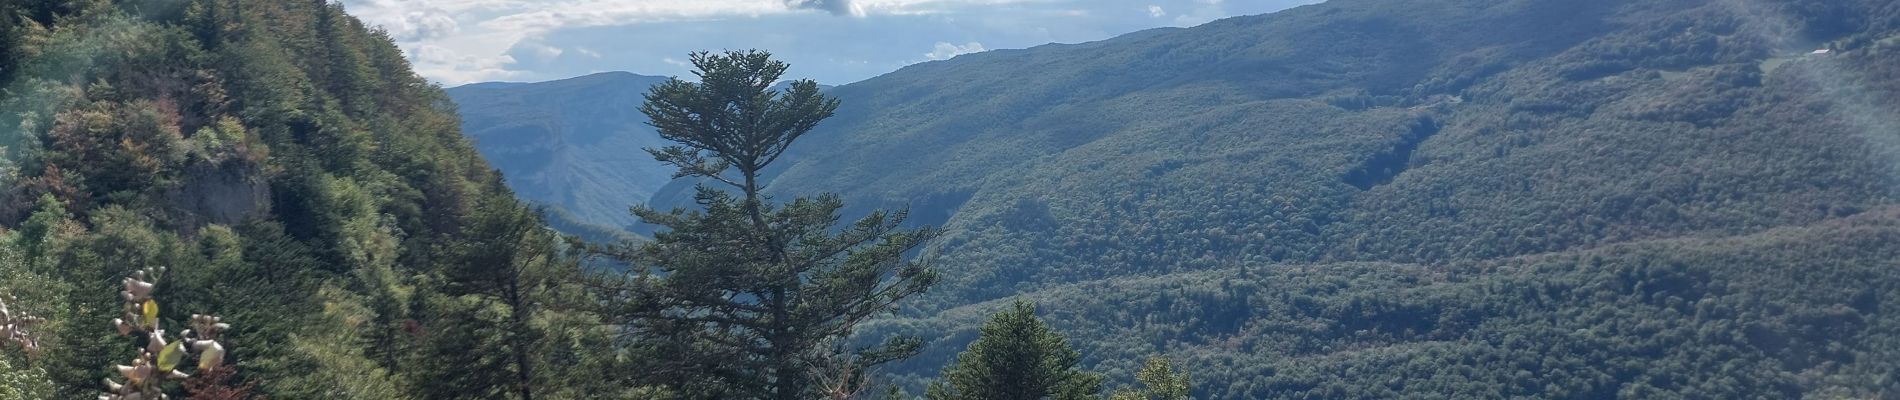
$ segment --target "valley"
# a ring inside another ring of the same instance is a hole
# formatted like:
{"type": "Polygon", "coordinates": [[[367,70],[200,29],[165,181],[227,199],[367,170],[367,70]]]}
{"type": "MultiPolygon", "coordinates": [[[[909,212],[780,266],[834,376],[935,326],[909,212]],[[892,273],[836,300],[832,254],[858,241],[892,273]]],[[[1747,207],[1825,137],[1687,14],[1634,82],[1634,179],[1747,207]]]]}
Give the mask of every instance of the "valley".
{"type": "Polygon", "coordinates": [[[1330,0],[1273,12],[1221,2],[802,2],[421,2],[213,0],[30,0],[0,3],[0,399],[783,399],[1894,398],[1900,390],[1900,204],[1900,3],[1884,0],[1330,0]],[[1045,38],[1064,32],[1016,29],[1025,20],[1076,30],[1136,26],[1104,40],[1011,48],[989,38],[1045,38]],[[643,49],[701,37],[806,51],[730,48],[652,58],[643,49]],[[538,79],[615,63],[690,70],[678,79],[623,71],[538,79]],[[889,73],[832,87],[802,78],[808,70],[844,76],[888,63],[889,73]],[[851,52],[897,54],[874,60],[836,57],[851,52]],[[933,47],[874,48],[907,39],[933,47]]]}
{"type": "MultiPolygon", "coordinates": [[[[1446,385],[1436,366],[1500,357],[1538,345],[1505,341],[1505,331],[1591,329],[1640,323],[1637,314],[1601,314],[1589,305],[1495,299],[1503,288],[1575,279],[1579,287],[1558,290],[1578,302],[1662,300],[1598,286],[1605,269],[1689,268],[1698,286],[1773,270],[1813,268],[1806,261],[1761,259],[1749,244],[1847,221],[1884,220],[1894,200],[1890,143],[1863,133],[1892,131],[1892,113],[1871,118],[1881,125],[1842,125],[1828,114],[1864,109],[1841,102],[1891,102],[1890,94],[1836,98],[1836,86],[1872,84],[1887,53],[1879,28],[1828,28],[1789,7],[1688,1],[1510,2],[1439,1],[1402,6],[1380,1],[1335,1],[1268,15],[1228,19],[1193,28],[1148,31],[1100,42],[993,51],[922,64],[830,90],[845,105],[771,174],[770,190],[782,196],[841,193],[854,213],[909,207],[919,225],[941,226],[947,233],[925,250],[945,271],[945,284],[878,328],[936,338],[927,354],[897,371],[922,381],[968,341],[981,315],[1021,296],[1051,305],[1051,319],[1093,345],[1089,362],[1133,371],[1142,354],[1156,352],[1192,358],[1191,369],[1219,371],[1213,398],[1304,397],[1395,397],[1419,386],[1389,385],[1390,392],[1358,392],[1378,381],[1446,385]],[[1781,55],[1818,41],[1863,44],[1825,56],[1781,55]],[[1420,303],[1357,303],[1390,291],[1418,293],[1420,303]],[[1735,265],[1656,258],[1681,251],[1735,265]],[[1599,318],[1582,326],[1560,321],[1587,314],[1599,318]],[[1290,292],[1333,307],[1291,302],[1290,292]],[[1278,300],[1234,298],[1242,289],[1278,300]],[[1194,300],[1157,300],[1178,291],[1194,300]]],[[[1464,375],[1467,388],[1431,387],[1472,397],[1532,395],[1552,386],[1583,390],[1564,397],[1641,396],[1630,381],[1700,385],[1716,376],[1642,377],[1605,369],[1577,382],[1464,375]]],[[[1619,366],[1646,357],[1605,338],[1603,358],[1537,361],[1619,366]]],[[[658,189],[647,204],[662,208],[690,205],[690,179],[658,189]]],[[[1877,274],[1879,256],[1850,262],[1852,251],[1812,259],[1877,274]]],[[[1778,389],[1728,387],[1737,394],[1801,387],[1793,382],[1778,389]]],[[[1744,354],[1781,352],[1734,344],[1744,354]]],[[[1867,251],[1889,246],[1867,236],[1867,251]]]]}

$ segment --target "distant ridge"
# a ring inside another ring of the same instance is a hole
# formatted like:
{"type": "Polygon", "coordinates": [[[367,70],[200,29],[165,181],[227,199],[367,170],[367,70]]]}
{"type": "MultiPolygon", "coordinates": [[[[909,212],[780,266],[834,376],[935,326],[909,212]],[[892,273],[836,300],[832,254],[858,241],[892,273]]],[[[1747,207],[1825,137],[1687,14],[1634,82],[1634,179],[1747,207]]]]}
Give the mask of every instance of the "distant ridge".
{"type": "Polygon", "coordinates": [[[603,229],[626,231],[636,223],[627,210],[629,206],[646,202],[660,187],[671,181],[672,170],[655,162],[641,149],[666,145],[638,111],[648,89],[671,78],[614,71],[535,83],[507,82],[474,83],[445,90],[458,106],[465,133],[476,142],[476,147],[504,175],[510,187],[526,200],[563,210],[550,215],[558,229],[597,232],[603,229]]]}
{"type": "MultiPolygon", "coordinates": [[[[1197,398],[1705,398],[1892,397],[1900,331],[1900,272],[1894,264],[1900,220],[1900,148],[1890,137],[1899,127],[1900,6],[1889,0],[1336,0],[1267,15],[1225,19],[1190,28],[1147,30],[1103,41],[985,52],[919,64],[828,91],[844,104],[767,173],[777,198],[836,192],[854,212],[906,208],[911,222],[945,230],[924,252],[940,265],[942,283],[895,318],[866,324],[871,338],[906,332],[927,338],[925,354],[889,368],[890,381],[916,391],[975,336],[977,323],[997,305],[1029,298],[1108,376],[1130,376],[1146,356],[1166,353],[1194,376],[1197,398]]],[[[682,179],[653,190],[653,207],[691,207],[692,181],[682,179]]]]}
{"type": "Polygon", "coordinates": [[[476,147],[502,173],[510,187],[523,199],[564,210],[556,214],[577,219],[557,226],[594,225],[621,230],[633,222],[626,207],[643,201],[669,180],[672,172],[656,162],[639,149],[664,144],[637,110],[648,88],[668,78],[620,72],[605,72],[566,79],[535,83],[480,83],[446,89],[463,117],[463,131],[475,141],[476,147]]]}

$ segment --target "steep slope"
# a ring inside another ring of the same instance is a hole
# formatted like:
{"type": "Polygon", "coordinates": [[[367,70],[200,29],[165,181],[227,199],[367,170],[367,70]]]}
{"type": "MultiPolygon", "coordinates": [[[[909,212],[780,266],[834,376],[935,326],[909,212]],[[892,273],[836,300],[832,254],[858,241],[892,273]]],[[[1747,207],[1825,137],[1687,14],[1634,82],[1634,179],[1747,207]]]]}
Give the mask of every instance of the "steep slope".
{"type": "Polygon", "coordinates": [[[520,306],[562,286],[537,277],[576,269],[558,254],[557,241],[462,136],[447,96],[413,72],[386,33],[365,26],[333,2],[257,0],[32,1],[0,2],[0,156],[0,291],[11,309],[47,318],[35,331],[45,344],[38,358],[5,349],[5,381],[35,392],[0,391],[37,399],[102,397],[110,377],[133,387],[134,374],[113,372],[143,351],[164,346],[112,329],[116,317],[177,334],[196,313],[221,315],[231,328],[224,331],[226,382],[207,371],[190,383],[159,382],[171,398],[198,397],[222,389],[271,398],[496,398],[499,392],[535,389],[508,379],[548,385],[542,392],[613,393],[584,383],[564,384],[568,373],[592,374],[609,368],[529,369],[530,364],[581,365],[575,329],[542,329],[522,321],[565,317],[520,306]],[[127,316],[120,288],[134,290],[128,276],[145,269],[156,286],[137,317],[127,316]],[[492,294],[507,286],[511,300],[492,294]]]}
{"type": "MultiPolygon", "coordinates": [[[[948,230],[932,248],[946,279],[897,329],[933,337],[934,356],[895,371],[924,377],[970,340],[971,318],[954,319],[960,306],[1026,293],[1062,298],[1048,309],[1083,341],[1098,340],[1098,365],[1131,369],[1144,352],[1191,356],[1211,380],[1201,393],[1216,397],[1384,397],[1397,393],[1475,397],[1713,396],[1891,395],[1891,380],[1854,381],[1894,368],[1877,349],[1894,339],[1864,326],[1890,326],[1896,318],[1868,301],[1830,297],[1846,286],[1883,300],[1900,276],[1884,265],[1893,243],[1886,229],[1777,244],[1775,232],[1894,207],[1900,77],[1889,66],[1900,60],[1900,5],[1878,1],[1417,1],[1339,0],[1265,16],[1235,18],[1193,28],[1150,31],[1096,43],[989,52],[919,65],[833,90],[845,107],[808,139],[770,184],[784,194],[836,191],[860,208],[910,206],[920,220],[948,230]],[[1563,282],[1595,294],[1504,298],[1458,295],[1392,310],[1314,307],[1406,293],[1383,278],[1359,293],[1331,285],[1260,288],[1276,301],[1153,301],[1159,291],[1248,277],[1239,273],[1321,263],[1313,273],[1275,272],[1268,276],[1350,280],[1349,275],[1488,264],[1538,254],[1581,255],[1624,243],[1648,243],[1615,264],[1634,269],[1689,267],[1688,278],[1581,262],[1504,277],[1474,266],[1457,275],[1502,291],[1563,282]],[[1733,307],[1683,320],[1648,315],[1693,312],[1654,292],[1710,281],[1747,281],[1723,288],[1733,307]],[[1646,342],[1657,324],[1690,324],[1702,338],[1646,342]],[[1679,238],[1730,238],[1716,250],[1670,240],[1679,238]],[[1163,276],[1197,283],[1153,286],[1133,276],[1163,276]],[[1759,328],[1758,318],[1792,318],[1794,327],[1759,328]],[[1436,309],[1466,302],[1477,309],[1449,313],[1436,309]],[[1632,294],[1608,291],[1621,285],[1644,288],[1632,294]],[[1635,312],[1637,300],[1666,304],[1635,312]],[[1754,364],[1726,369],[1716,359],[1754,364]],[[1253,356],[1216,358],[1224,350],[1253,356]]],[[[655,204],[678,204],[678,182],[656,195],[655,204]]]]}
{"type": "Polygon", "coordinates": [[[1895,5],[1877,2],[1527,1],[1391,1],[1341,0],[1264,16],[1236,18],[1188,29],[1153,31],[1097,43],[990,52],[920,65],[832,91],[846,104],[771,182],[779,191],[837,191],[864,207],[912,206],[926,221],[950,228],[934,249],[951,268],[941,304],[990,299],[1046,285],[1138,273],[1189,271],[1235,264],[1335,260],[1435,263],[1557,251],[1624,241],[1692,234],[1738,234],[1854,213],[1892,203],[1892,142],[1879,133],[1897,119],[1876,105],[1892,103],[1883,39],[1893,35],[1895,5]],[[1830,56],[1801,57],[1818,44],[1842,48],[1830,56]]]}
{"type": "MultiPolygon", "coordinates": [[[[1154,277],[1126,277],[1056,286],[1023,295],[1041,304],[1053,326],[1066,332],[1110,377],[1132,374],[1148,354],[1167,353],[1193,374],[1200,398],[1802,398],[1884,398],[1900,388],[1892,379],[1900,324],[1888,311],[1899,305],[1900,209],[1883,209],[1806,226],[1782,227],[1742,236],[1631,242],[1597,248],[1483,261],[1428,265],[1370,262],[1272,265],[1253,269],[1227,268],[1154,277]]],[[[946,310],[929,318],[879,321],[870,332],[927,332],[954,341],[972,340],[983,318],[1007,303],[996,301],[946,310]]],[[[908,361],[920,372],[949,361],[953,346],[908,361]]]]}
{"type": "MultiPolygon", "coordinates": [[[[1191,28],[1151,30],[1100,42],[987,52],[922,64],[830,91],[845,104],[772,172],[771,188],[781,195],[838,192],[857,210],[910,206],[915,222],[947,228],[929,250],[945,279],[925,300],[907,304],[907,318],[878,322],[880,332],[913,332],[932,338],[929,354],[891,372],[914,379],[929,376],[970,339],[973,326],[998,300],[1021,294],[1049,301],[1050,317],[1089,348],[1091,365],[1131,370],[1142,356],[1159,351],[1190,360],[1204,396],[1217,398],[1462,397],[1880,397],[1900,393],[1890,353],[1896,319],[1888,310],[1900,278],[1891,267],[1899,130],[1900,3],[1870,0],[1513,0],[1337,0],[1269,15],[1235,18],[1191,28]]],[[[689,180],[656,190],[653,206],[685,206],[689,180]]]]}
{"type": "Polygon", "coordinates": [[[669,181],[672,172],[639,149],[665,144],[637,110],[648,88],[667,79],[626,73],[604,73],[563,80],[528,84],[473,84],[446,90],[462,114],[464,130],[484,157],[505,175],[510,188],[526,200],[559,208],[581,222],[621,229],[636,222],[627,211],[628,206],[651,197],[654,191],[669,181]]]}

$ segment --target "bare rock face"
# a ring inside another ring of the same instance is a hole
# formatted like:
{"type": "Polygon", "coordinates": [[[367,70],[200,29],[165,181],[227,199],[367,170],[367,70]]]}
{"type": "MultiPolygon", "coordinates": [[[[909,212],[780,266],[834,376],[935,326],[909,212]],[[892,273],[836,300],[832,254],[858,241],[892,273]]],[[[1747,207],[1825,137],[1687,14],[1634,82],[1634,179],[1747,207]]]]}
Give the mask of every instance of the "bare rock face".
{"type": "Polygon", "coordinates": [[[268,213],[271,202],[271,192],[262,170],[254,163],[238,160],[219,163],[199,163],[186,168],[181,185],[166,195],[172,208],[180,212],[189,223],[184,226],[199,226],[205,224],[230,225],[268,213]]]}

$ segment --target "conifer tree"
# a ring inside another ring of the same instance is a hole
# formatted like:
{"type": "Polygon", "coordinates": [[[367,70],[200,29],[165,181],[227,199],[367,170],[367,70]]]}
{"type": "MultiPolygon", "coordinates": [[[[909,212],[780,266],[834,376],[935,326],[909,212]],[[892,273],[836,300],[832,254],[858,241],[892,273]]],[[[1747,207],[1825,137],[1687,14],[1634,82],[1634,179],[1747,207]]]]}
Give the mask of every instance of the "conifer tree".
{"type": "Polygon", "coordinates": [[[1116,392],[1110,400],[1188,400],[1191,389],[1190,379],[1185,372],[1176,371],[1169,360],[1164,357],[1153,357],[1148,359],[1143,369],[1137,373],[1136,380],[1141,384],[1142,388],[1138,390],[1125,390],[1116,392]]]}
{"type": "Polygon", "coordinates": [[[1035,314],[1035,306],[1019,300],[1008,309],[994,316],[981,328],[980,336],[942,372],[942,381],[931,383],[926,396],[929,400],[1013,400],[1036,399],[1076,400],[1094,398],[1100,392],[1101,376],[1078,370],[1080,353],[1069,346],[1063,336],[1047,327],[1035,314]]]}
{"type": "Polygon", "coordinates": [[[651,90],[642,109],[662,136],[678,145],[649,150],[658,160],[678,168],[677,177],[696,177],[731,186],[735,193],[702,184],[695,193],[701,211],[633,209],[638,218],[665,228],[636,249],[611,253],[636,268],[607,293],[615,307],[609,311],[661,365],[643,369],[645,381],[698,397],[800,399],[821,396],[819,380],[834,381],[842,373],[848,381],[861,381],[867,368],[915,354],[919,341],[897,337],[869,347],[844,346],[859,322],[893,310],[897,301],[924,291],[937,280],[935,273],[920,262],[906,260],[905,254],[934,235],[934,230],[901,228],[906,212],[873,212],[849,225],[834,230],[842,204],[837,196],[800,197],[781,205],[770,203],[760,174],[796,140],[832,114],[839,103],[821,94],[812,80],[793,81],[783,93],[771,89],[788,67],[762,51],[730,51],[723,53],[698,52],[691,56],[699,82],[674,79],[651,90]]]}
{"type": "Polygon", "coordinates": [[[431,378],[421,383],[428,395],[443,398],[485,397],[530,400],[538,397],[547,374],[539,359],[547,350],[549,335],[536,323],[564,277],[560,273],[573,267],[557,255],[555,238],[546,230],[533,210],[498,194],[484,202],[465,228],[476,239],[458,244],[458,259],[444,265],[441,292],[447,296],[430,300],[436,326],[426,345],[431,378]]]}

